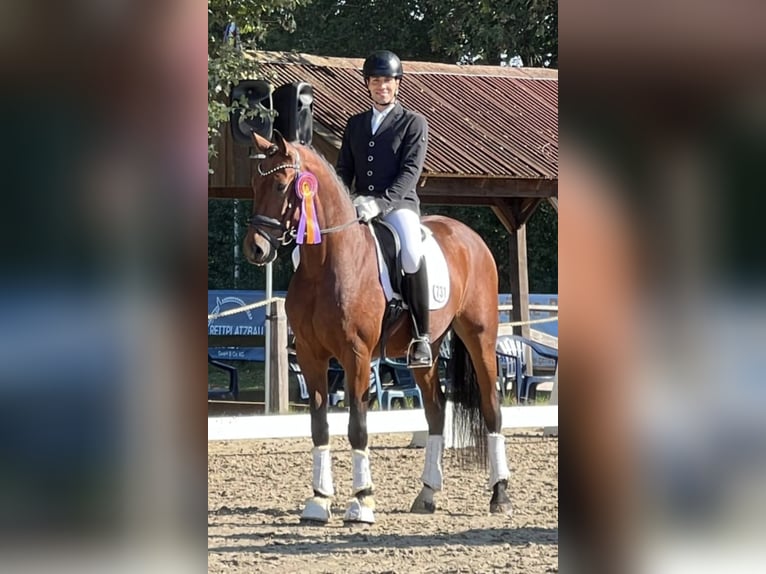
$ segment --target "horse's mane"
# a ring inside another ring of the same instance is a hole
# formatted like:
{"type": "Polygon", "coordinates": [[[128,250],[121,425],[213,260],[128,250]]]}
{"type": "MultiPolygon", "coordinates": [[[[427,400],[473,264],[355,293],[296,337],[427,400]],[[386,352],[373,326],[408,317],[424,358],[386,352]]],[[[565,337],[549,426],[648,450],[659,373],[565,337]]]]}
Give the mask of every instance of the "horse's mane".
{"type": "Polygon", "coordinates": [[[319,153],[311,146],[291,144],[298,150],[303,161],[306,157],[310,157],[325,170],[327,171],[327,175],[341,190],[345,191],[345,196],[351,201],[351,192],[338,175],[333,166],[319,153]]]}

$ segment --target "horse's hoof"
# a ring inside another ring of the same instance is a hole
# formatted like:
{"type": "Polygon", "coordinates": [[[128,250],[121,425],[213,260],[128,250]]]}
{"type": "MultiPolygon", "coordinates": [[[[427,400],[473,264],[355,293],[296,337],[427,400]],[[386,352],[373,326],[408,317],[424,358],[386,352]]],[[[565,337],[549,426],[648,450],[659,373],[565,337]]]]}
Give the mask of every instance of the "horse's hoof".
{"type": "Polygon", "coordinates": [[[413,503],[410,510],[411,513],[424,514],[433,514],[436,510],[436,506],[433,497],[433,491],[428,492],[425,487],[423,488],[413,503]]]}
{"type": "Polygon", "coordinates": [[[490,502],[490,514],[504,514],[508,516],[512,516],[512,505],[510,501],[505,502],[490,502]]]}
{"type": "Polygon", "coordinates": [[[304,509],[301,515],[301,521],[315,522],[326,524],[329,520],[331,516],[331,499],[327,497],[314,496],[306,500],[304,509]]]}
{"type": "Polygon", "coordinates": [[[355,497],[349,501],[344,517],[344,523],[353,523],[374,524],[375,520],[374,515],[374,499],[368,496],[361,499],[355,497]]]}

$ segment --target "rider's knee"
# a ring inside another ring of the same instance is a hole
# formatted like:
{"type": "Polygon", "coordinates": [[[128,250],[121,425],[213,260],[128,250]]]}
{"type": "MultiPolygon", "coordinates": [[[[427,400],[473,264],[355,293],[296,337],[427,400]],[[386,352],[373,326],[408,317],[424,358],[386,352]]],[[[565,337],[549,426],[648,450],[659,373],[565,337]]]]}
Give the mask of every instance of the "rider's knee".
{"type": "Polygon", "coordinates": [[[422,251],[419,247],[414,249],[403,246],[402,248],[401,257],[402,270],[406,273],[411,274],[417,272],[419,268],[422,254],[422,251]]]}

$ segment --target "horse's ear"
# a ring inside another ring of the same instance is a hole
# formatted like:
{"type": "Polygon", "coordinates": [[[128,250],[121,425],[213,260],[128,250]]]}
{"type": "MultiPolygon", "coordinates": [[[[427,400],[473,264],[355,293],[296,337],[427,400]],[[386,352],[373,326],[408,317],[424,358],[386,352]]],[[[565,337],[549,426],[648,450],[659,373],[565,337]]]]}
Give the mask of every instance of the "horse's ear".
{"type": "Polygon", "coordinates": [[[270,141],[253,131],[252,133],[251,131],[253,143],[256,148],[262,152],[266,151],[273,145],[270,141]]]}
{"type": "Polygon", "coordinates": [[[286,141],[282,135],[278,130],[273,130],[273,135],[274,141],[278,147],[281,154],[285,156],[288,154],[286,141]]]}

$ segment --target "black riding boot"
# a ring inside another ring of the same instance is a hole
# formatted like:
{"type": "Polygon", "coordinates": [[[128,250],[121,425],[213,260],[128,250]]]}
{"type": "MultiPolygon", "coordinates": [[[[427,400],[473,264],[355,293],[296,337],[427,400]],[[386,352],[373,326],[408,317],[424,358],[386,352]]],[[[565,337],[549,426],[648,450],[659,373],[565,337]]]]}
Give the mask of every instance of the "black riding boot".
{"type": "Polygon", "coordinates": [[[403,281],[403,294],[409,307],[413,322],[414,329],[413,338],[408,348],[408,366],[415,368],[432,366],[433,361],[430,344],[429,303],[429,296],[427,272],[425,261],[422,257],[418,271],[412,274],[404,274],[403,281]]]}

